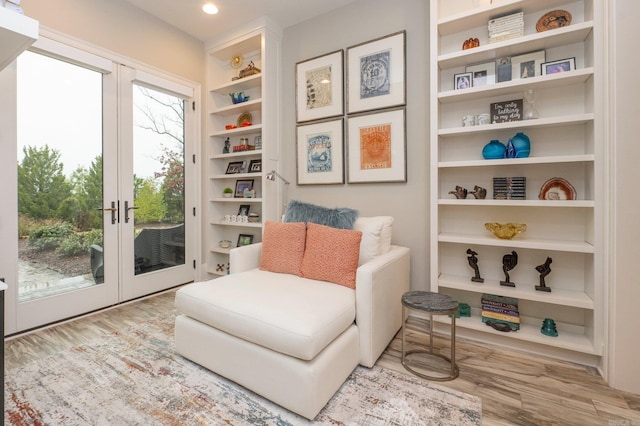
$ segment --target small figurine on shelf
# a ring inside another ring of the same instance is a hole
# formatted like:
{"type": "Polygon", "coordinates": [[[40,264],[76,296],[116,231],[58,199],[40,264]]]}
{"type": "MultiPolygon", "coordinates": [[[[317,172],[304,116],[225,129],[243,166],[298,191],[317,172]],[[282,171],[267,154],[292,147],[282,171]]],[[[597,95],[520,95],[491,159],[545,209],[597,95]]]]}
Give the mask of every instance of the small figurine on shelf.
{"type": "Polygon", "coordinates": [[[476,185],[475,184],[474,189],[475,190],[468,192],[473,195],[475,199],[485,199],[486,197],[486,189],[476,185]]]}
{"type": "Polygon", "coordinates": [[[535,268],[540,274],[540,278],[539,276],[540,281],[538,286],[535,286],[535,289],[539,291],[551,292],[551,288],[546,286],[545,278],[551,271],[550,265],[552,262],[552,258],[548,257],[547,258],[544,264],[536,266],[535,268]]]}
{"type": "Polygon", "coordinates": [[[462,49],[465,50],[472,48],[479,47],[480,45],[479,39],[477,38],[470,38],[466,40],[465,40],[463,44],[462,49]]]}
{"type": "Polygon", "coordinates": [[[227,136],[224,143],[223,154],[227,154],[230,153],[230,141],[228,137],[227,136]]]}
{"type": "Polygon", "coordinates": [[[465,199],[467,196],[468,191],[467,189],[460,186],[456,186],[455,189],[455,191],[450,191],[449,194],[453,194],[458,199],[465,199]]]}
{"type": "Polygon", "coordinates": [[[470,249],[467,249],[466,253],[470,255],[467,259],[468,259],[469,266],[474,269],[475,275],[475,276],[471,278],[471,281],[474,282],[482,283],[485,281],[484,280],[480,275],[478,264],[477,252],[476,252],[469,248],[470,249]]]}
{"type": "Polygon", "coordinates": [[[511,253],[503,256],[503,271],[505,275],[505,281],[500,281],[500,285],[512,287],[515,287],[515,283],[510,281],[510,277],[508,272],[515,268],[518,262],[518,256],[516,252],[512,251],[511,253]]]}

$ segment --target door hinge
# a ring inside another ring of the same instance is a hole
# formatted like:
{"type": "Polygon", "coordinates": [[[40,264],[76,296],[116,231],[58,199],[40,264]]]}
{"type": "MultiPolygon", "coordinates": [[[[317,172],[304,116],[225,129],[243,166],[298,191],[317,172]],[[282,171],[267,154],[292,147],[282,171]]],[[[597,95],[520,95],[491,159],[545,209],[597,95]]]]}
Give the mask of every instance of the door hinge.
{"type": "Polygon", "coordinates": [[[193,269],[196,269],[196,261],[194,258],[193,263],[193,269]]]}
{"type": "Polygon", "coordinates": [[[193,215],[195,218],[196,214],[196,207],[193,207],[193,215]]]}
{"type": "Polygon", "coordinates": [[[192,108],[194,112],[196,109],[196,104],[194,100],[192,103],[192,108]]]}

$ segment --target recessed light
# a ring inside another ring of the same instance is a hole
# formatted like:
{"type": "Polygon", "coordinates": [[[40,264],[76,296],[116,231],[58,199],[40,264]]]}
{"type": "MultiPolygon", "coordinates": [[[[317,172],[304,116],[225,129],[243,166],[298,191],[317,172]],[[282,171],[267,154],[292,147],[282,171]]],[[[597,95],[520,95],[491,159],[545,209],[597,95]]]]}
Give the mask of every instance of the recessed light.
{"type": "Polygon", "coordinates": [[[202,6],[202,10],[206,13],[212,15],[217,14],[219,10],[218,9],[214,4],[210,3],[207,3],[202,6]]]}

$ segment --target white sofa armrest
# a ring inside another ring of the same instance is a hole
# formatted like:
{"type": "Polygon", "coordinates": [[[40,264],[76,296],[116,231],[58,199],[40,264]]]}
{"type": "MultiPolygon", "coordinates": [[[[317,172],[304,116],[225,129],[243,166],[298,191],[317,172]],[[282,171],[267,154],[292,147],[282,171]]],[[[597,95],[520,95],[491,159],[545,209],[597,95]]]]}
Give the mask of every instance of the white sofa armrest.
{"type": "Polygon", "coordinates": [[[402,315],[401,296],[410,289],[410,251],[407,247],[392,246],[390,251],[377,257],[358,268],[356,278],[356,323],[358,327],[360,336],[360,364],[367,367],[372,367],[402,325],[402,315]]]}
{"type": "Polygon", "coordinates": [[[230,273],[237,273],[257,268],[259,267],[260,261],[262,242],[234,248],[230,250],[230,273]]]}

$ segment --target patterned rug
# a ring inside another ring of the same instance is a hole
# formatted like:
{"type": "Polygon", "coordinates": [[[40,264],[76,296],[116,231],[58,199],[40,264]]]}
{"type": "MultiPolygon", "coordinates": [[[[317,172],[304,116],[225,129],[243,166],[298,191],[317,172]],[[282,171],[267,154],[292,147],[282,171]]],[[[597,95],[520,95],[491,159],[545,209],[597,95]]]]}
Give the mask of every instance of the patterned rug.
{"type": "Polygon", "coordinates": [[[219,376],[175,354],[173,347],[173,324],[170,317],[160,322],[140,324],[124,332],[119,332],[7,371],[5,378],[5,424],[26,425],[318,425],[475,425],[481,424],[481,403],[479,398],[445,388],[410,375],[376,367],[370,369],[358,367],[312,423],[219,376]]]}

